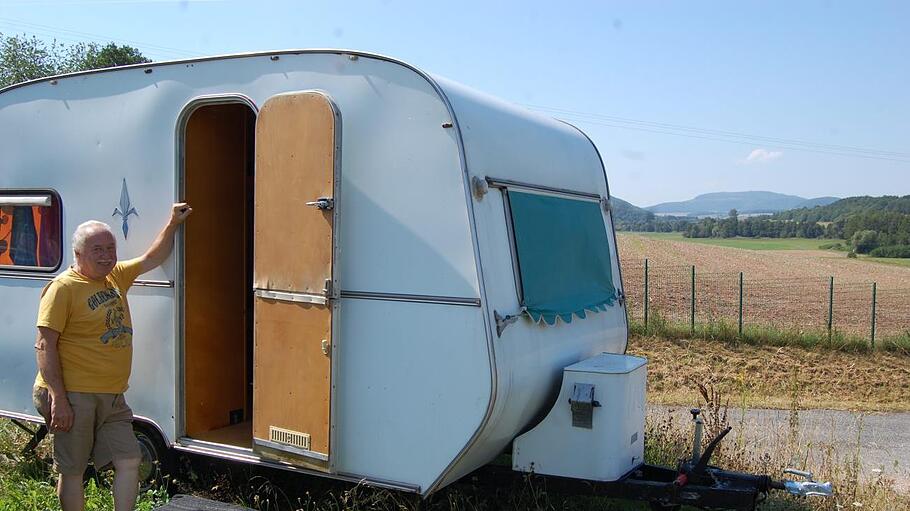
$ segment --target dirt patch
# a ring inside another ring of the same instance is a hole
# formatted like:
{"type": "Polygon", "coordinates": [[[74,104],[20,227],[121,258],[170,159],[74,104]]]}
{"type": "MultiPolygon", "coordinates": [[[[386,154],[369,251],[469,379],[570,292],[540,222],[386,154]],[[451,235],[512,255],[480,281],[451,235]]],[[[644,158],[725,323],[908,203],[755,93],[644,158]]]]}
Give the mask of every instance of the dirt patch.
{"type": "Polygon", "coordinates": [[[897,289],[910,289],[910,268],[875,263],[857,259],[850,259],[842,252],[815,250],[767,250],[759,251],[675,241],[651,239],[630,233],[620,233],[617,237],[619,255],[624,266],[641,266],[645,258],[649,259],[651,265],[659,267],[696,265],[697,269],[707,273],[733,273],[744,272],[747,279],[777,280],[824,279],[834,275],[836,282],[851,283],[866,283],[877,282],[880,290],[897,289]]]}
{"type": "Polygon", "coordinates": [[[693,381],[714,383],[730,401],[730,407],[763,408],[821,408],[866,411],[910,411],[910,356],[879,352],[862,354],[848,353],[831,350],[811,350],[795,347],[777,347],[742,345],[734,346],[714,341],[696,340],[673,341],[652,337],[634,337],[630,340],[629,353],[648,357],[648,398],[651,403],[688,406],[698,404],[698,393],[693,381]]]}
{"type": "Polygon", "coordinates": [[[667,240],[652,239],[629,233],[622,233],[618,237],[624,284],[633,319],[643,320],[644,286],[644,258],[649,259],[649,309],[670,321],[689,322],[691,313],[692,293],[691,265],[696,267],[696,322],[724,321],[731,324],[738,324],[740,271],[743,273],[743,325],[749,325],[812,331],[827,330],[830,284],[830,277],[834,277],[833,329],[854,336],[871,339],[872,323],[872,283],[876,282],[876,334],[880,337],[892,337],[910,334],[910,268],[886,265],[846,257],[844,253],[818,250],[759,251],[667,240]]]}

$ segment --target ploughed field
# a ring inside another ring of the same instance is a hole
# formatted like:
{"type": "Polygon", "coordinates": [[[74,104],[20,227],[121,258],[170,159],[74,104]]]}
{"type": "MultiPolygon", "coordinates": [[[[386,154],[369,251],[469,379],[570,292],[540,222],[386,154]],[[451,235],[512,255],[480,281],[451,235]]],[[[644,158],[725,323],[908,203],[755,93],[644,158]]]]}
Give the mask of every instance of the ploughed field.
{"type": "Polygon", "coordinates": [[[845,252],[806,248],[823,244],[828,240],[688,240],[676,234],[620,233],[617,237],[624,281],[633,319],[641,321],[644,313],[644,259],[648,259],[650,315],[677,322],[690,322],[692,296],[691,266],[695,265],[695,313],[697,323],[724,322],[736,326],[739,312],[739,273],[743,273],[743,320],[745,326],[773,327],[787,330],[814,331],[827,329],[829,307],[830,277],[834,277],[833,330],[865,338],[871,337],[872,317],[872,282],[876,283],[876,338],[910,335],[910,267],[899,264],[884,264],[864,258],[848,259],[845,252]]]}

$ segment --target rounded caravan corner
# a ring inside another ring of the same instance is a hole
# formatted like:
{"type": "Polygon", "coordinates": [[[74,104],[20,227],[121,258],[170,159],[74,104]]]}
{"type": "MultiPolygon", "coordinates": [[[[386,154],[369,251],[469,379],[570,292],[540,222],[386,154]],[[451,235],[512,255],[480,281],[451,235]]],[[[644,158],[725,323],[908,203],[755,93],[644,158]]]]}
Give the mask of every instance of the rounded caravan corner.
{"type": "MultiPolygon", "coordinates": [[[[606,169],[601,153],[596,145],[586,132],[570,122],[560,119],[560,121],[578,131],[590,144],[594,150],[600,163],[607,192],[607,200],[612,200],[612,195],[610,191],[610,187],[606,169]]],[[[626,316],[626,338],[623,350],[623,354],[627,353],[630,338],[628,320],[628,313],[626,316]]],[[[616,256],[617,260],[617,266],[620,278],[621,292],[624,292],[624,282],[622,274],[622,266],[619,262],[618,249],[616,256]]],[[[611,220],[610,224],[612,232],[613,239],[616,240],[616,232],[615,223],[613,218],[612,207],[611,209],[611,220]]]]}
{"type": "Polygon", "coordinates": [[[458,147],[465,199],[468,211],[480,300],[479,304],[482,314],[487,347],[490,372],[490,391],[484,415],[467,442],[439,475],[421,494],[426,497],[440,489],[451,473],[480,439],[493,418],[499,392],[498,369],[493,333],[494,329],[486,302],[486,287],[478,234],[474,198],[472,192],[470,172],[468,166],[464,138],[454,105],[441,85],[430,75],[414,67],[402,62],[400,64],[411,69],[425,79],[433,88],[448,110],[458,147]]]}

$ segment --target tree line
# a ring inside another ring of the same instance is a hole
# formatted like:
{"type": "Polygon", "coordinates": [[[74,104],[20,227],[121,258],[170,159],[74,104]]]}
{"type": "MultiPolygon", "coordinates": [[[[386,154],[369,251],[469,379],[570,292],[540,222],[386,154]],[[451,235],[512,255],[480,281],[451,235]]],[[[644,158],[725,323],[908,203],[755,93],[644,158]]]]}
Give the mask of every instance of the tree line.
{"type": "Polygon", "coordinates": [[[33,36],[19,35],[8,36],[0,33],[0,88],[22,82],[55,75],[87,70],[152,62],[136,48],[126,45],[118,45],[112,42],[105,45],[92,42],[67,45],[53,41],[48,43],[33,36]]]}
{"type": "Polygon", "coordinates": [[[765,238],[808,238],[846,240],[848,245],[843,247],[857,253],[883,257],[910,257],[910,197],[885,196],[881,197],[851,197],[823,206],[790,210],[771,215],[753,216],[741,218],[736,210],[731,210],[726,218],[657,217],[652,213],[642,210],[634,211],[623,208],[618,212],[617,229],[645,232],[681,232],[685,237],[696,238],[760,237],[765,238]]]}

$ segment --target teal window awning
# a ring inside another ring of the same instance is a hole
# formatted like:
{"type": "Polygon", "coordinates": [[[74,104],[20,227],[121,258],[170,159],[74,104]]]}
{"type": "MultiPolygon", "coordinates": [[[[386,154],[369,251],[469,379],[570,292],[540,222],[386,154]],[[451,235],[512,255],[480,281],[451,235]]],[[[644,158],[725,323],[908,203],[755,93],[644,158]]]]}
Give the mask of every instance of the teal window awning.
{"type": "Polygon", "coordinates": [[[508,189],[508,196],[524,309],[535,322],[543,321],[550,326],[556,324],[558,318],[569,324],[573,317],[586,318],[586,312],[603,311],[617,300],[617,292],[612,279],[612,266],[608,236],[599,202],[531,193],[508,189]]]}

